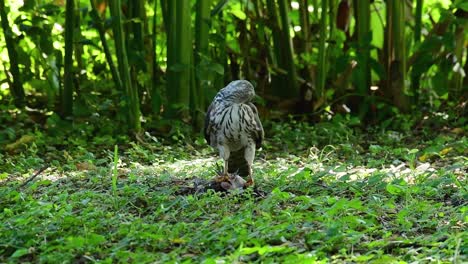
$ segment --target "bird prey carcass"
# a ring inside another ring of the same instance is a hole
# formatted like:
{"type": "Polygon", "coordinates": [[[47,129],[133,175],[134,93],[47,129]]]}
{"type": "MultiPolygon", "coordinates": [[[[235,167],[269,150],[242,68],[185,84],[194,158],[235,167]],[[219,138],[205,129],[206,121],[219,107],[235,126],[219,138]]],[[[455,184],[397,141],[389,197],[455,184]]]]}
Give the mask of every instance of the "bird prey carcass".
{"type": "Polygon", "coordinates": [[[224,175],[228,175],[228,173],[236,173],[243,177],[247,177],[248,186],[253,184],[252,167],[256,149],[260,147],[265,134],[255,105],[251,102],[255,95],[254,87],[251,83],[245,80],[237,80],[231,82],[224,88],[219,91],[213,100],[207,111],[205,119],[205,138],[210,146],[218,150],[220,156],[224,161],[224,175]]]}

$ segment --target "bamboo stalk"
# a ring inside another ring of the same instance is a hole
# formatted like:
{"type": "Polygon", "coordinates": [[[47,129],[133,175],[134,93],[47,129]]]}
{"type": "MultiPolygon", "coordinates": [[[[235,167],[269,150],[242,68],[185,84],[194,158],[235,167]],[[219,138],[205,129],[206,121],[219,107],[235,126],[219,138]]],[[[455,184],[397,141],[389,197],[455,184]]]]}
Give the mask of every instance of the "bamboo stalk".
{"type": "MultiPolygon", "coordinates": [[[[270,51],[271,57],[271,68],[277,68],[284,67],[285,63],[284,63],[283,40],[277,7],[276,6],[275,0],[266,0],[268,22],[267,24],[271,30],[272,39],[273,43],[273,47],[270,51]]],[[[271,74],[271,86],[272,90],[268,92],[278,96],[286,96],[286,92],[284,88],[288,86],[288,82],[286,76],[287,72],[280,72],[276,71],[271,74]]]]}
{"type": "Polygon", "coordinates": [[[178,2],[177,7],[177,19],[179,23],[177,25],[177,32],[178,34],[176,39],[177,55],[177,62],[183,67],[178,77],[178,86],[179,90],[178,97],[178,103],[188,106],[190,101],[191,74],[192,62],[193,48],[192,44],[191,21],[191,0],[175,0],[178,2]]]}
{"type": "Polygon", "coordinates": [[[91,16],[94,22],[94,24],[99,34],[99,38],[101,39],[102,48],[104,49],[104,54],[106,58],[107,63],[111,72],[112,80],[114,84],[118,91],[122,91],[122,82],[120,78],[120,75],[115,66],[114,61],[112,57],[106,37],[106,32],[101,18],[94,2],[96,0],[90,0],[91,4],[91,16]]]}
{"type": "Polygon", "coordinates": [[[212,84],[212,79],[205,67],[201,66],[202,61],[202,57],[209,57],[209,40],[210,18],[211,18],[210,9],[212,0],[197,0],[196,7],[196,17],[195,48],[195,65],[198,70],[199,68],[198,74],[195,74],[196,80],[195,91],[193,100],[194,102],[193,117],[197,126],[201,126],[203,122],[203,117],[201,114],[205,108],[205,92],[212,84]]]}
{"type": "Polygon", "coordinates": [[[158,64],[156,48],[157,46],[157,16],[158,2],[159,1],[155,0],[153,8],[154,10],[154,14],[152,24],[152,37],[151,41],[152,45],[151,50],[151,57],[152,61],[151,70],[151,94],[150,92],[151,100],[151,105],[153,113],[157,115],[159,114],[162,102],[161,101],[161,94],[157,87],[159,81],[158,74],[159,65],[158,64]]]}
{"type": "Polygon", "coordinates": [[[335,35],[336,21],[337,5],[336,0],[329,0],[329,8],[328,6],[329,12],[328,10],[329,19],[328,23],[329,27],[329,39],[331,40],[335,40],[335,35]]]}
{"type": "Polygon", "coordinates": [[[389,37],[390,44],[388,53],[390,64],[387,73],[387,78],[389,86],[387,89],[390,89],[390,94],[392,95],[394,104],[402,111],[405,112],[409,110],[409,102],[406,93],[405,81],[406,79],[406,50],[405,27],[405,3],[401,1],[392,1],[388,3],[387,10],[388,19],[386,20],[391,24],[387,24],[387,30],[391,37],[389,37]]]}
{"type": "MultiPolygon", "coordinates": [[[[160,0],[161,9],[162,13],[164,28],[165,28],[165,32],[169,32],[169,23],[170,19],[169,16],[170,16],[168,12],[170,3],[174,0],[160,0]]],[[[154,0],[156,1],[158,0],[154,0]]]]}
{"type": "Polygon", "coordinates": [[[76,0],[66,0],[66,5],[65,38],[65,45],[64,68],[64,83],[62,96],[61,107],[62,117],[71,117],[73,114],[73,74],[72,70],[73,66],[73,55],[74,47],[73,43],[74,35],[75,12],[74,1],[76,0]]]}
{"type": "Polygon", "coordinates": [[[263,48],[260,48],[256,57],[260,60],[256,63],[255,59],[249,58],[254,64],[258,64],[260,66],[257,71],[258,77],[256,89],[257,93],[262,95],[266,94],[265,90],[269,77],[269,71],[268,69],[273,56],[271,45],[269,45],[269,38],[265,32],[267,28],[263,22],[261,22],[265,20],[265,5],[263,0],[254,0],[255,19],[252,23],[256,25],[254,26],[257,39],[262,44],[263,48]]]}
{"type": "Polygon", "coordinates": [[[370,43],[371,39],[370,20],[370,5],[369,0],[357,0],[356,15],[357,37],[358,41],[357,58],[357,78],[356,82],[357,92],[362,95],[362,98],[364,98],[364,103],[359,104],[359,115],[362,119],[366,116],[369,108],[369,104],[366,99],[371,81],[370,68],[370,43]]]}
{"type": "MultiPolygon", "coordinates": [[[[80,2],[79,0],[75,0],[74,15],[74,39],[82,39],[83,37],[81,29],[81,13],[80,2]]],[[[75,45],[74,46],[74,61],[76,61],[77,66],[79,70],[87,68],[84,66],[83,55],[84,51],[83,49],[83,45],[79,44],[75,45]]]]}
{"type": "MultiPolygon", "coordinates": [[[[127,53],[129,54],[133,54],[137,53],[139,58],[140,58],[139,63],[132,63],[131,65],[134,71],[140,71],[147,72],[147,65],[145,64],[146,52],[145,41],[144,37],[145,33],[145,23],[147,23],[146,15],[145,10],[144,1],[129,1],[130,5],[128,11],[131,22],[129,24],[129,29],[131,30],[132,36],[130,40],[129,46],[126,47],[129,49],[137,49],[127,53]]],[[[137,85],[136,77],[133,81],[134,85],[137,85]]]]}
{"type": "Polygon", "coordinates": [[[113,18],[113,30],[119,69],[120,75],[122,79],[122,84],[125,92],[126,100],[127,120],[128,118],[129,129],[135,132],[140,132],[141,128],[140,115],[141,117],[138,91],[132,85],[127,54],[126,50],[122,24],[123,24],[121,10],[121,0],[110,0],[109,3],[111,14],[113,18]]]}
{"type": "Polygon", "coordinates": [[[94,24],[98,32],[104,52],[105,57],[110,69],[112,78],[115,86],[118,91],[123,91],[120,75],[114,63],[105,34],[105,30],[103,24],[103,22],[95,5],[95,0],[90,0],[92,10],[90,14],[94,22],[94,24]]]}
{"type": "Polygon", "coordinates": [[[319,16],[319,10],[318,6],[319,8],[318,0],[312,0],[313,12],[313,14],[314,20],[318,20],[319,16]]]}
{"type": "Polygon", "coordinates": [[[294,61],[294,52],[292,42],[290,35],[290,21],[288,13],[289,9],[288,6],[290,1],[283,0],[279,0],[278,4],[279,6],[279,11],[281,20],[281,30],[283,38],[283,44],[285,56],[285,64],[287,71],[288,69],[289,96],[295,98],[299,95],[299,91],[297,83],[297,76],[296,69],[294,61]]]}
{"type": "MultiPolygon", "coordinates": [[[[226,38],[222,38],[220,41],[216,59],[223,67],[224,76],[216,76],[214,83],[214,87],[222,87],[226,85],[233,78],[230,74],[228,61],[227,50],[228,49],[227,44],[226,38]]],[[[224,18],[224,13],[221,9],[219,12],[215,12],[219,22],[217,30],[219,31],[222,36],[226,36],[227,30],[226,22],[224,18]]],[[[213,10],[210,15],[213,17],[213,10]]],[[[209,101],[205,101],[206,104],[209,104],[209,101]]]]}
{"type": "MultiPolygon", "coordinates": [[[[394,5],[393,22],[394,36],[393,40],[395,41],[394,44],[395,49],[394,52],[396,60],[400,61],[401,69],[402,79],[405,80],[406,72],[406,51],[405,28],[405,8],[406,4],[402,1],[392,1],[394,5]]],[[[401,89],[405,89],[402,86],[401,89]]]]}
{"type": "Polygon", "coordinates": [[[15,42],[11,28],[8,20],[7,13],[5,9],[5,5],[4,0],[0,0],[0,14],[1,24],[3,31],[10,64],[10,72],[12,76],[13,80],[10,87],[14,102],[17,107],[23,107],[24,103],[25,97],[24,89],[21,81],[19,68],[18,63],[18,54],[15,46],[15,42]]]}
{"type": "Polygon", "coordinates": [[[310,22],[308,8],[308,0],[301,0],[299,9],[300,13],[300,19],[301,31],[303,36],[304,42],[304,52],[307,53],[311,52],[311,47],[310,32],[309,30],[310,26],[310,22]]]}
{"type": "MultiPolygon", "coordinates": [[[[280,28],[278,18],[278,14],[275,2],[275,0],[266,0],[268,14],[269,20],[268,22],[269,26],[272,31],[273,49],[272,64],[276,66],[280,63],[281,63],[282,52],[281,51],[281,41],[280,28]]],[[[280,82],[274,82],[281,85],[280,82]]]]}
{"type": "Polygon", "coordinates": [[[191,80],[191,63],[193,50],[191,32],[190,0],[175,0],[168,3],[168,14],[170,22],[169,26],[171,30],[168,32],[167,69],[167,74],[168,78],[167,85],[167,93],[169,105],[168,115],[172,117],[186,117],[190,102],[191,80]]]}
{"type": "MultiPolygon", "coordinates": [[[[468,51],[466,52],[465,53],[465,63],[463,68],[465,73],[468,73],[468,51]]],[[[468,78],[466,75],[463,79],[462,83],[462,87],[468,87],[468,78]]]]}
{"type": "MultiPolygon", "coordinates": [[[[167,63],[166,78],[167,78],[166,93],[169,104],[175,101],[177,96],[176,83],[177,74],[172,70],[172,66],[176,64],[176,53],[177,51],[175,47],[176,39],[177,24],[176,7],[176,1],[170,1],[162,0],[165,4],[166,13],[165,17],[163,12],[164,21],[168,21],[164,23],[166,26],[166,45],[167,49],[166,56],[167,63]]],[[[173,113],[169,113],[170,116],[173,113]]],[[[163,10],[165,8],[162,6],[163,10]]]]}
{"type": "Polygon", "coordinates": [[[280,65],[288,71],[286,76],[278,73],[274,76],[273,85],[273,91],[276,96],[281,96],[287,98],[297,98],[299,94],[296,69],[294,61],[294,54],[291,37],[289,32],[290,26],[288,11],[288,1],[284,0],[278,0],[278,8],[276,5],[274,0],[267,0],[267,7],[270,18],[270,26],[272,31],[274,47],[274,56],[273,65],[277,66],[280,65]]]}
{"type": "MultiPolygon", "coordinates": [[[[456,66],[454,66],[454,71],[452,77],[450,81],[449,96],[454,102],[461,96],[463,89],[463,79],[467,77],[464,76],[462,68],[463,62],[463,53],[466,52],[464,46],[466,39],[466,27],[468,26],[468,22],[464,21],[460,21],[457,25],[455,29],[455,48],[453,54],[456,60],[456,66]]],[[[466,65],[468,62],[465,62],[466,65]]]]}
{"type": "MultiPolygon", "coordinates": [[[[420,43],[421,39],[422,23],[422,14],[423,0],[416,0],[415,20],[414,37],[414,41],[416,45],[420,43]]],[[[417,104],[419,100],[420,78],[421,74],[417,72],[413,69],[411,73],[411,87],[413,94],[413,104],[417,104]]]]}
{"type": "Polygon", "coordinates": [[[326,62],[326,55],[327,51],[326,46],[326,40],[328,35],[327,28],[327,22],[328,0],[322,0],[321,10],[322,9],[320,24],[320,32],[319,47],[318,64],[317,68],[318,72],[317,85],[317,97],[319,100],[324,102],[325,98],[325,85],[327,70],[328,66],[326,62]]]}
{"type": "Polygon", "coordinates": [[[152,64],[152,60],[146,55],[151,53],[151,48],[146,45],[145,38],[148,20],[147,20],[144,1],[128,1],[128,15],[131,22],[128,23],[126,37],[128,45],[127,46],[127,53],[129,57],[133,57],[133,59],[129,61],[131,77],[132,88],[136,90],[141,100],[145,99],[144,94],[150,94],[151,85],[151,81],[139,82],[137,77],[141,74],[147,75],[151,74],[149,69],[152,64]]]}
{"type": "MultiPolygon", "coordinates": [[[[248,19],[249,15],[248,14],[245,20],[237,19],[235,23],[236,25],[238,36],[238,41],[240,49],[242,56],[240,61],[241,67],[241,72],[243,77],[248,80],[253,78],[251,71],[251,62],[249,59],[250,50],[252,46],[251,39],[249,39],[250,36],[248,26],[248,19]]],[[[246,14],[249,10],[245,10],[246,14]]],[[[256,45],[258,44],[253,44],[256,45]]]]}
{"type": "Polygon", "coordinates": [[[414,39],[415,43],[419,43],[421,39],[422,23],[422,9],[424,0],[416,0],[416,4],[415,15],[414,19],[415,19],[414,35],[414,39]]]}

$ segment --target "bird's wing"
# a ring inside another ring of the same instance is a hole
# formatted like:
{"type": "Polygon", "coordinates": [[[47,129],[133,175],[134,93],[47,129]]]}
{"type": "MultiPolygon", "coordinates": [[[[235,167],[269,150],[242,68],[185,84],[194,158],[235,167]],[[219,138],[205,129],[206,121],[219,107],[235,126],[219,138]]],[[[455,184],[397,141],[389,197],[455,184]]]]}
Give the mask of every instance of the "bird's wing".
{"type": "Polygon", "coordinates": [[[256,144],[256,148],[260,148],[264,138],[264,130],[258,114],[258,111],[256,107],[253,103],[252,104],[251,102],[247,104],[251,109],[254,115],[255,125],[254,129],[252,132],[252,134],[256,144]]]}
{"type": "Polygon", "coordinates": [[[204,133],[205,138],[208,144],[211,145],[210,139],[210,135],[212,128],[213,124],[211,120],[212,119],[211,117],[214,106],[214,103],[212,103],[208,108],[205,116],[204,133]]]}

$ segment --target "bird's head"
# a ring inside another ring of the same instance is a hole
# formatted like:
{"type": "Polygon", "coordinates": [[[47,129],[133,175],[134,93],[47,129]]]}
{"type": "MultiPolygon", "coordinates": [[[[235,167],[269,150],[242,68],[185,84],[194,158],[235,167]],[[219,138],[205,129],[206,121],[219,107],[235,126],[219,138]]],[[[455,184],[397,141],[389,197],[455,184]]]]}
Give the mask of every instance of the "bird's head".
{"type": "Polygon", "coordinates": [[[219,100],[235,103],[246,103],[251,101],[255,96],[255,91],[253,85],[249,81],[245,80],[236,80],[228,84],[225,88],[221,89],[217,96],[219,100]]]}

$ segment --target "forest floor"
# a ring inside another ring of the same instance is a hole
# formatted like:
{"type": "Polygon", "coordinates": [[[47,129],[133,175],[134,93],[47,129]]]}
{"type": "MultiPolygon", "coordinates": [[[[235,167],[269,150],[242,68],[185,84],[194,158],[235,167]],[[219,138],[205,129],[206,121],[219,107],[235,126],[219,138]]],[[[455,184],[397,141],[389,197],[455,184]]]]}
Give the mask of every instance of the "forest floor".
{"type": "Polygon", "coordinates": [[[340,121],[310,125],[294,122],[265,124],[266,140],[255,161],[254,173],[256,181],[255,189],[226,193],[213,192],[185,193],[180,190],[193,186],[195,179],[211,179],[215,174],[216,164],[223,165],[202,138],[190,138],[182,131],[173,131],[171,139],[160,139],[147,134],[141,140],[148,143],[119,143],[117,155],[113,152],[119,138],[110,136],[84,136],[90,131],[82,133],[46,135],[36,130],[8,145],[0,158],[0,262],[55,262],[145,263],[149,262],[208,263],[264,262],[269,263],[340,263],[344,262],[403,263],[408,262],[466,263],[468,259],[468,184],[466,175],[468,167],[468,139],[461,128],[451,127],[436,129],[429,127],[403,132],[376,129],[364,132],[348,123],[340,121]]]}

